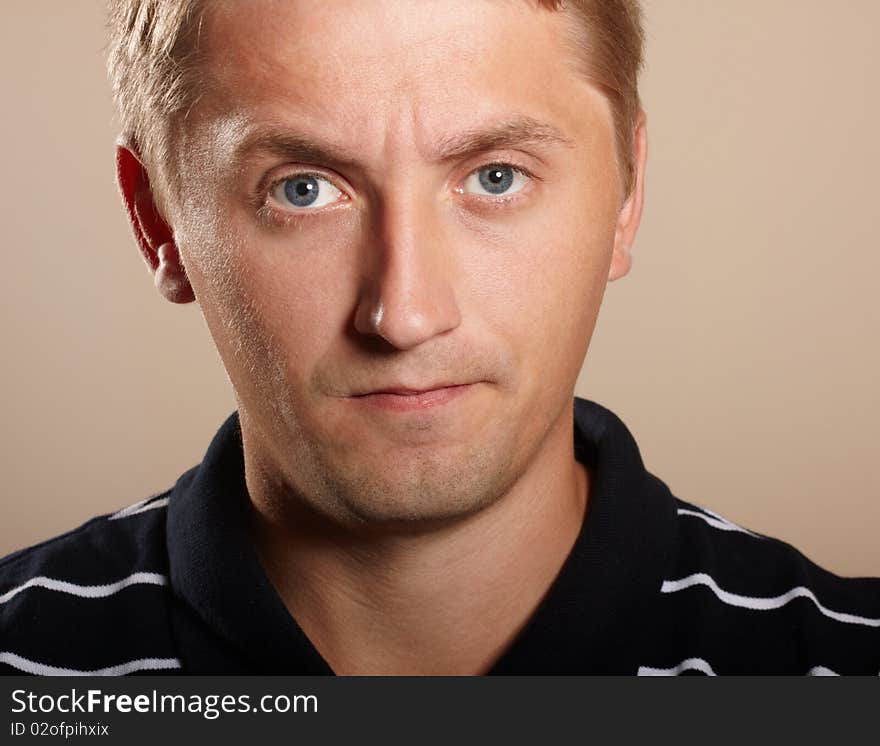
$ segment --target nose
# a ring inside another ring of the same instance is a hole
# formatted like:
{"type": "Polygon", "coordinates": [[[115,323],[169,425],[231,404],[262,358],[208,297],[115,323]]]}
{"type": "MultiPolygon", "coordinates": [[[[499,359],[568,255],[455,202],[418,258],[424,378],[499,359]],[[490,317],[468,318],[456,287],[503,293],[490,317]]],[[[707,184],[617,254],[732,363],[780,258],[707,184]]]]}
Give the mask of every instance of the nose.
{"type": "Polygon", "coordinates": [[[392,202],[388,200],[379,213],[368,241],[368,255],[365,262],[367,268],[355,315],[355,327],[360,334],[380,336],[396,349],[405,350],[413,348],[438,335],[456,328],[462,320],[455,294],[455,266],[454,255],[446,241],[439,216],[433,214],[430,206],[419,202],[412,194],[392,202]]]}

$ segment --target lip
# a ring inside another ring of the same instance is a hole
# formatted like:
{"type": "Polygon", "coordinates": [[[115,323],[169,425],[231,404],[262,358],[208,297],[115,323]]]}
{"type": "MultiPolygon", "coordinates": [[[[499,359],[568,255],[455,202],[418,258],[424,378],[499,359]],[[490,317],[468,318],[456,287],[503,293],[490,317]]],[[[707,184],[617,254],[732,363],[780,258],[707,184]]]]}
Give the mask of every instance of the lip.
{"type": "Polygon", "coordinates": [[[420,390],[403,387],[391,387],[359,395],[348,397],[353,402],[389,411],[401,412],[426,410],[449,403],[459,398],[472,389],[475,384],[455,384],[451,385],[443,385],[433,388],[420,390]]]}

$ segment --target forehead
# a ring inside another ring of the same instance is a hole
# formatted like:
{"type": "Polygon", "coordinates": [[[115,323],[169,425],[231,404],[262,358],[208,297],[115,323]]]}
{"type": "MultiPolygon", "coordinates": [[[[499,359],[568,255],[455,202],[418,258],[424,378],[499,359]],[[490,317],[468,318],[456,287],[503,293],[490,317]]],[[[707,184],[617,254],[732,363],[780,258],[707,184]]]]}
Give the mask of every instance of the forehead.
{"type": "Polygon", "coordinates": [[[269,123],[291,123],[318,134],[326,141],[345,142],[356,151],[386,150],[406,140],[426,154],[433,144],[489,122],[531,117],[569,134],[595,117],[611,121],[603,95],[582,76],[570,44],[571,20],[562,13],[547,11],[526,0],[340,0],[320,4],[305,0],[250,0],[247,14],[236,1],[209,5],[200,40],[207,85],[199,105],[242,136],[250,129],[269,123]]]}

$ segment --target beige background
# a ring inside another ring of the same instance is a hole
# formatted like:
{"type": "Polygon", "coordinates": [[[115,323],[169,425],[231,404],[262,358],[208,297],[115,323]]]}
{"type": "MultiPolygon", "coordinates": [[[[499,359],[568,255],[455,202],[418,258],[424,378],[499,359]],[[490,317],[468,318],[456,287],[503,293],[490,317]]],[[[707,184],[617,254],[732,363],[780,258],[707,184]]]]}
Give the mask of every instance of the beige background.
{"type": "MultiPolygon", "coordinates": [[[[642,83],[651,136],[646,209],[632,275],[610,286],[578,392],[617,411],[638,438],[646,465],[684,499],[702,504],[761,532],[780,536],[837,573],[880,575],[880,424],[880,312],[877,300],[880,248],[876,239],[880,59],[873,32],[880,24],[880,4],[872,0],[647,0],[648,67],[642,83]]],[[[197,309],[161,302],[135,249],[113,182],[114,115],[103,70],[103,0],[1,0],[0,71],[3,92],[2,143],[2,333],[5,345],[0,383],[4,483],[0,554],[36,542],[169,486],[183,470],[198,462],[216,428],[234,406],[229,386],[197,309]]]]}

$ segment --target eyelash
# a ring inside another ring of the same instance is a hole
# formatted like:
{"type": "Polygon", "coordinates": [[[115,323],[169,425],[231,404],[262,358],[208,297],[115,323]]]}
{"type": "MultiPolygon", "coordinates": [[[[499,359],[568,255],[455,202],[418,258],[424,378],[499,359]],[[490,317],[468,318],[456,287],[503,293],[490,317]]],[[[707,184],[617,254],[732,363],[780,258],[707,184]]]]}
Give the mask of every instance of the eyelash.
{"type": "MultiPolygon", "coordinates": [[[[272,194],[278,185],[295,177],[309,176],[333,183],[325,174],[305,170],[288,173],[271,181],[267,186],[260,188],[261,199],[258,210],[258,216],[263,222],[288,224],[318,215],[334,207],[328,206],[312,210],[290,211],[277,208],[271,204],[272,194]]],[[[483,203],[483,207],[491,209],[499,209],[520,200],[529,189],[529,183],[542,180],[523,165],[512,161],[491,161],[472,170],[465,176],[465,180],[475,173],[494,167],[509,168],[526,178],[528,182],[523,188],[508,196],[502,195],[494,197],[486,195],[467,194],[467,197],[483,203]]],[[[346,192],[334,184],[337,188],[347,197],[346,192]]],[[[461,188],[456,187],[456,193],[461,188]]]]}

